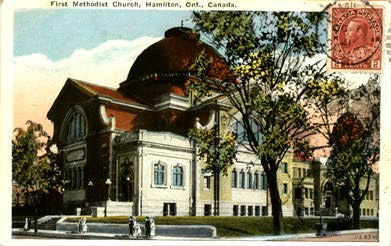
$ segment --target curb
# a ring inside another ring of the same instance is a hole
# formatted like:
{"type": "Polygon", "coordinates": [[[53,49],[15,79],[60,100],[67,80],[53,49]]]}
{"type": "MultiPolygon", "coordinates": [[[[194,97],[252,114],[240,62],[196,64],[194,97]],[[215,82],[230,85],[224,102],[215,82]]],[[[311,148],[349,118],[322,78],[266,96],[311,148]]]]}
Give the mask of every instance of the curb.
{"type": "MultiPolygon", "coordinates": [[[[265,236],[241,237],[233,238],[219,238],[223,240],[240,241],[247,241],[251,240],[258,241],[272,241],[289,240],[293,240],[301,238],[317,238],[316,233],[305,233],[301,234],[289,234],[274,236],[275,235],[265,236]]],[[[338,235],[351,234],[360,233],[364,233],[377,232],[380,230],[376,229],[362,229],[358,230],[354,230],[334,231],[329,231],[325,233],[327,234],[318,238],[327,237],[338,235]]]]}
{"type": "Polygon", "coordinates": [[[111,239],[124,240],[126,239],[128,240],[131,239],[125,236],[117,235],[107,235],[91,234],[87,234],[67,233],[55,233],[46,231],[42,231],[42,230],[35,233],[32,231],[25,231],[13,230],[12,235],[36,236],[38,236],[62,239],[111,239]]]}
{"type": "Polygon", "coordinates": [[[33,231],[24,231],[20,229],[12,230],[12,235],[19,235],[28,236],[35,237],[33,236],[42,237],[48,237],[58,239],[63,239],[86,240],[130,240],[151,241],[158,240],[181,241],[208,241],[217,239],[215,238],[198,238],[178,237],[158,236],[148,239],[144,237],[136,238],[130,238],[126,235],[122,234],[92,233],[82,234],[67,232],[69,233],[60,233],[56,231],[45,231],[41,230],[36,233],[33,231]]]}
{"type": "MultiPolygon", "coordinates": [[[[292,240],[300,238],[317,237],[315,233],[297,234],[291,234],[275,236],[258,236],[248,237],[226,238],[225,237],[221,238],[216,237],[214,238],[192,238],[174,237],[157,236],[151,239],[141,238],[130,238],[123,234],[94,233],[81,234],[69,232],[47,231],[41,230],[36,233],[33,231],[24,231],[21,229],[12,229],[12,235],[37,236],[49,237],[53,238],[62,239],[84,239],[95,240],[99,239],[114,240],[147,240],[145,241],[154,240],[190,240],[203,241],[208,240],[235,241],[269,241],[288,240],[292,240]]],[[[378,229],[363,229],[361,230],[349,230],[341,231],[329,232],[323,237],[327,237],[337,235],[378,232],[378,229]]]]}
{"type": "Polygon", "coordinates": [[[371,228],[367,229],[352,230],[336,231],[326,231],[326,234],[323,236],[316,236],[316,234],[315,233],[301,234],[296,234],[298,235],[293,234],[277,236],[272,236],[275,238],[267,239],[265,240],[270,241],[285,239],[283,240],[292,239],[305,238],[312,237],[317,238],[317,237],[321,238],[324,237],[328,237],[338,235],[343,235],[361,233],[366,233],[377,232],[380,230],[376,229],[372,229],[371,228]]]}

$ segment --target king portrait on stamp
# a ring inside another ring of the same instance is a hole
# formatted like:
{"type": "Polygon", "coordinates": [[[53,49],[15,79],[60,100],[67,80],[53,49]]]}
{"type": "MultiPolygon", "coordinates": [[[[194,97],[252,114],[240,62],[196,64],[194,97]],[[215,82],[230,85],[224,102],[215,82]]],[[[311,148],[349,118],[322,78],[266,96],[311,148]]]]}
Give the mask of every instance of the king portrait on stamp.
{"type": "Polygon", "coordinates": [[[331,52],[330,57],[332,61],[331,64],[331,69],[342,70],[340,69],[353,70],[381,71],[382,67],[381,65],[382,61],[381,53],[382,49],[382,9],[370,8],[336,8],[331,9],[332,20],[331,23],[331,52]]]}

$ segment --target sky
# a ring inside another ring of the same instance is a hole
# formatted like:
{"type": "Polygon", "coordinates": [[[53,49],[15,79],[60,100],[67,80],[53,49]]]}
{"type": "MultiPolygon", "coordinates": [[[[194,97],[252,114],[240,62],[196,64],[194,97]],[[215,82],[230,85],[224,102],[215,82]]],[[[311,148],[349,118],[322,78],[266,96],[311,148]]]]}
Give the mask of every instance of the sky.
{"type": "Polygon", "coordinates": [[[164,31],[172,27],[181,25],[181,21],[184,20],[184,26],[191,27],[191,11],[164,11],[124,10],[52,9],[31,9],[14,12],[14,127],[24,127],[27,120],[31,120],[42,123],[47,132],[52,135],[53,127],[46,115],[59,92],[69,77],[116,88],[126,79],[131,66],[138,55],[146,48],[163,37],[164,31]]]}
{"type": "Polygon", "coordinates": [[[55,10],[41,9],[35,10],[21,11],[15,12],[14,23],[15,21],[14,34],[14,55],[17,56],[35,53],[41,53],[46,55],[55,61],[68,57],[77,49],[91,49],[108,40],[133,40],[139,37],[145,36],[154,37],[161,37],[166,29],[175,26],[180,26],[182,20],[184,20],[184,25],[192,27],[192,23],[189,19],[191,15],[191,11],[155,11],[123,10],[59,9],[55,10]]]}
{"type": "MultiPolygon", "coordinates": [[[[119,84],[125,80],[132,65],[137,56],[146,48],[163,37],[165,30],[175,26],[180,26],[182,20],[185,27],[192,27],[191,11],[144,10],[77,9],[26,9],[16,11],[14,17],[14,127],[24,127],[27,120],[31,120],[43,124],[44,128],[51,136],[53,132],[53,124],[45,117],[68,77],[83,80],[101,85],[118,88],[119,84]]],[[[361,74],[351,74],[350,77],[357,81],[366,81],[361,74]]]]}

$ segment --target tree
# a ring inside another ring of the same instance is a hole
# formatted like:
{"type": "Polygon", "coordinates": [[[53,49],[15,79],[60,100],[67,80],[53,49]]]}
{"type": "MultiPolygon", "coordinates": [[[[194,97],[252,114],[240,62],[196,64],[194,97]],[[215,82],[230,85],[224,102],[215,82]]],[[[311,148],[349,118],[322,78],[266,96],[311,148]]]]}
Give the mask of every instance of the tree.
{"type": "Polygon", "coordinates": [[[327,176],[341,192],[347,200],[353,211],[353,228],[360,229],[360,205],[365,196],[367,195],[370,182],[373,175],[373,168],[379,159],[379,150],[380,106],[380,89],[377,76],[370,78],[367,84],[361,86],[357,89],[353,90],[350,95],[350,103],[348,111],[338,118],[330,137],[330,143],[332,150],[328,162],[328,167],[327,176]]]}
{"type": "Polygon", "coordinates": [[[31,121],[27,121],[27,129],[17,128],[13,131],[16,132],[15,138],[12,142],[12,179],[24,190],[34,209],[35,232],[37,232],[37,216],[38,208],[40,205],[40,195],[43,191],[44,193],[55,192],[61,192],[64,182],[61,176],[61,172],[56,162],[56,152],[54,147],[50,146],[50,138],[47,133],[43,130],[42,125],[31,121]],[[41,152],[46,151],[47,152],[41,156],[37,156],[41,152]]]}
{"type": "Polygon", "coordinates": [[[218,130],[217,123],[210,129],[191,129],[189,132],[189,136],[194,140],[195,140],[198,146],[197,150],[200,158],[204,164],[202,170],[203,173],[207,173],[210,172],[214,178],[214,215],[219,215],[219,208],[220,180],[220,175],[227,175],[228,168],[233,165],[234,161],[237,151],[235,145],[235,135],[231,132],[224,134],[220,134],[218,130]]]}
{"type": "Polygon", "coordinates": [[[260,161],[267,176],[268,187],[271,200],[273,220],[274,234],[281,234],[282,209],[281,201],[277,184],[277,170],[288,150],[294,147],[304,151],[309,150],[308,137],[317,133],[316,129],[322,126],[311,123],[311,114],[315,103],[325,98],[336,97],[340,93],[343,80],[334,74],[327,74],[324,60],[317,60],[315,56],[324,49],[325,42],[318,34],[317,25],[325,18],[325,13],[263,12],[193,12],[193,19],[196,28],[204,35],[222,56],[221,60],[216,59],[212,61],[202,53],[194,64],[196,81],[190,81],[190,89],[196,92],[197,98],[201,98],[213,92],[223,95],[229,103],[240,115],[239,123],[243,126],[246,138],[241,144],[255,154],[260,161]],[[251,126],[254,119],[260,125],[256,130],[251,126]],[[261,139],[257,138],[257,134],[261,134],[261,139]]]}

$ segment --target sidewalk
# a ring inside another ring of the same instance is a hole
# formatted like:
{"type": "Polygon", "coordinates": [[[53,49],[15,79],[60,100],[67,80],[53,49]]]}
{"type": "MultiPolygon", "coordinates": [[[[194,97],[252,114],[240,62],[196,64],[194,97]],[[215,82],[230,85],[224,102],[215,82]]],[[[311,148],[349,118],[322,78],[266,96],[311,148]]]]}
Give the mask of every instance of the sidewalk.
{"type": "Polygon", "coordinates": [[[129,238],[127,235],[121,234],[100,233],[88,232],[85,234],[81,234],[73,232],[58,231],[50,230],[39,230],[35,234],[33,229],[29,231],[24,231],[18,228],[19,229],[12,229],[12,235],[16,235],[33,236],[47,237],[61,239],[78,239],[78,240],[82,239],[105,240],[105,239],[110,240],[171,240],[169,241],[178,240],[193,240],[202,241],[215,240],[215,238],[202,238],[180,237],[156,236],[150,239],[147,239],[144,237],[137,238],[133,237],[129,238]]]}
{"type": "MultiPolygon", "coordinates": [[[[165,240],[174,241],[179,240],[202,241],[220,240],[237,241],[301,241],[305,239],[317,241],[322,238],[324,239],[339,235],[367,234],[372,233],[376,233],[379,231],[376,229],[363,229],[361,230],[354,230],[342,231],[328,232],[326,236],[322,237],[316,237],[315,233],[297,234],[291,234],[275,236],[252,236],[248,237],[226,238],[202,238],[180,237],[156,236],[149,240],[165,240]]],[[[142,237],[138,239],[134,238],[130,238],[126,235],[122,234],[97,233],[89,232],[85,234],[80,234],[72,232],[59,231],[47,230],[39,230],[37,234],[32,230],[28,231],[24,231],[21,229],[12,229],[12,235],[38,236],[62,239],[98,239],[121,240],[147,240],[146,238],[142,237]]]]}
{"type": "MultiPolygon", "coordinates": [[[[235,240],[248,240],[271,241],[327,241],[332,237],[344,235],[367,234],[372,233],[370,234],[377,233],[378,233],[378,229],[361,229],[360,230],[356,230],[334,231],[328,231],[325,236],[316,236],[315,233],[295,234],[288,234],[276,236],[270,235],[272,236],[261,236],[243,237],[232,239],[235,240]]],[[[361,237],[357,237],[358,240],[361,237]]]]}

